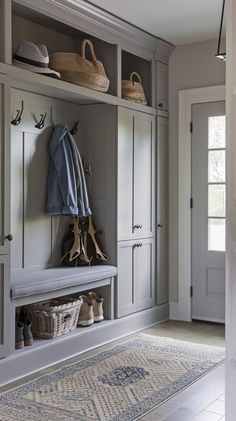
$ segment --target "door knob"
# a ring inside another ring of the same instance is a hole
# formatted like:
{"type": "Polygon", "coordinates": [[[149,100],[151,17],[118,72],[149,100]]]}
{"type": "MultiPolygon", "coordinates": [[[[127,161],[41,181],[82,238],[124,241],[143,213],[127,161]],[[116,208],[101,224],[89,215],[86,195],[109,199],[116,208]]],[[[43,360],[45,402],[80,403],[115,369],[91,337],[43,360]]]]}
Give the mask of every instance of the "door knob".
{"type": "Polygon", "coordinates": [[[8,241],[12,241],[13,239],[13,238],[12,234],[8,234],[6,237],[6,238],[8,241]]]}

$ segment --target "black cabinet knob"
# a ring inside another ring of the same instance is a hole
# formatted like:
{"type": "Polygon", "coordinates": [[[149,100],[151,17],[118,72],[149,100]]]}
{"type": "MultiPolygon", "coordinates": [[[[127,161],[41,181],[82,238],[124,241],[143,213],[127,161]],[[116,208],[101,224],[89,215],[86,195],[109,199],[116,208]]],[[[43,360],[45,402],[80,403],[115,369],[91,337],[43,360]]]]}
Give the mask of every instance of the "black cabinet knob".
{"type": "Polygon", "coordinates": [[[133,229],[141,229],[142,228],[142,224],[137,224],[133,226],[133,229]]]}
{"type": "Polygon", "coordinates": [[[142,247],[142,243],[136,243],[132,246],[135,247],[142,247]]]}
{"type": "Polygon", "coordinates": [[[163,223],[162,225],[161,223],[157,225],[158,228],[162,228],[163,227],[163,223]]]}
{"type": "Polygon", "coordinates": [[[6,236],[6,238],[8,241],[12,241],[13,239],[13,238],[12,234],[10,234],[6,236]]]}
{"type": "Polygon", "coordinates": [[[158,107],[163,108],[163,103],[158,103],[158,107]]]}

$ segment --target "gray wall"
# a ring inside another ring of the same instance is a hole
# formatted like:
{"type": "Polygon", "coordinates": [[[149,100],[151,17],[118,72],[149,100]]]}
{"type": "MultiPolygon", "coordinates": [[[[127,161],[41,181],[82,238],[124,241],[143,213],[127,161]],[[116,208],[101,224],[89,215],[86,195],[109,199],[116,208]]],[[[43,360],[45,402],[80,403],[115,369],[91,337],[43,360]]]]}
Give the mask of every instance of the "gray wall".
{"type": "Polygon", "coordinates": [[[169,266],[169,284],[170,302],[178,302],[178,207],[178,90],[204,87],[214,85],[225,84],[225,64],[214,57],[217,45],[217,40],[215,40],[185,45],[177,47],[173,52],[170,59],[169,88],[169,106],[170,116],[169,139],[169,266]]]}

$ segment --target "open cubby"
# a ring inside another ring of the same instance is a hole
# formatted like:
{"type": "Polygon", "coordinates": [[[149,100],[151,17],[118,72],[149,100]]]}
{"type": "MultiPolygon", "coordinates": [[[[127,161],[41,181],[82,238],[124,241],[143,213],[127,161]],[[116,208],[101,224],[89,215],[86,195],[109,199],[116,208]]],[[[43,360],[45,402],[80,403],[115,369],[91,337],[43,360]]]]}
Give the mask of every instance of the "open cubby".
{"type": "MultiPolygon", "coordinates": [[[[59,292],[57,298],[62,299],[72,298],[73,300],[77,300],[82,295],[87,295],[89,291],[95,292],[104,298],[103,307],[104,320],[98,323],[93,323],[92,325],[83,327],[79,326],[75,328],[70,332],[65,333],[54,338],[40,338],[36,336],[33,336],[33,345],[24,347],[16,350],[17,353],[21,352],[25,350],[29,350],[42,345],[46,345],[51,342],[55,341],[59,341],[69,335],[78,335],[86,333],[86,331],[91,329],[95,331],[102,325],[106,324],[113,319],[113,310],[111,304],[111,285],[105,285],[100,287],[96,288],[91,287],[87,289],[81,291],[77,293],[67,295],[63,295],[59,292]]],[[[31,305],[23,305],[15,307],[16,318],[18,319],[21,315],[21,311],[25,309],[29,309],[31,305]]],[[[42,297],[40,300],[40,295],[38,295],[34,302],[40,304],[42,301],[42,297]]]]}
{"type": "MultiPolygon", "coordinates": [[[[30,9],[13,2],[12,29],[12,54],[13,58],[20,41],[25,40],[33,42],[37,44],[46,44],[49,54],[56,52],[69,52],[80,53],[82,40],[86,38],[92,41],[97,59],[103,63],[106,74],[110,82],[109,89],[107,93],[113,95],[117,95],[117,60],[116,45],[104,41],[84,32],[49,17],[36,12],[32,9],[30,9]]],[[[86,57],[90,59],[88,50],[86,57]]]]}
{"type": "MultiPolygon", "coordinates": [[[[138,73],[142,81],[143,86],[145,94],[147,101],[147,105],[152,106],[152,87],[151,62],[147,60],[130,53],[126,51],[122,50],[122,80],[129,80],[130,74],[134,72],[138,73]]],[[[136,81],[136,77],[134,80],[136,81]]]]}

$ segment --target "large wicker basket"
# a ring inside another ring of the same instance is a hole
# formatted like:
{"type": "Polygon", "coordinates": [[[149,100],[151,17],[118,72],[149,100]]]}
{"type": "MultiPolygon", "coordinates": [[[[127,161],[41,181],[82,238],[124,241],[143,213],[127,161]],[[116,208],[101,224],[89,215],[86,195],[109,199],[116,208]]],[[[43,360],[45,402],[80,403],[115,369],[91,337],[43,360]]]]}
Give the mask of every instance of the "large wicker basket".
{"type": "Polygon", "coordinates": [[[147,102],[142,84],[142,82],[140,77],[137,72],[132,72],[130,76],[129,80],[122,80],[122,98],[135,102],[146,105],[148,103],[147,102]],[[135,75],[138,80],[138,82],[133,80],[133,79],[135,75]]]}
{"type": "Polygon", "coordinates": [[[71,298],[66,297],[64,298],[41,302],[30,306],[28,308],[32,322],[32,330],[33,336],[46,339],[53,338],[63,335],[70,332],[76,328],[80,309],[82,302],[80,299],[76,300],[71,298]]]}
{"type": "Polygon", "coordinates": [[[50,55],[50,64],[51,68],[55,70],[60,71],[61,78],[62,80],[103,92],[107,92],[110,82],[106,75],[103,65],[101,61],[97,60],[94,50],[93,45],[91,41],[85,38],[82,43],[81,50],[81,54],[73,53],[61,52],[57,52],[50,55]],[[85,58],[85,49],[87,45],[88,45],[92,59],[91,61],[85,58]]]}

